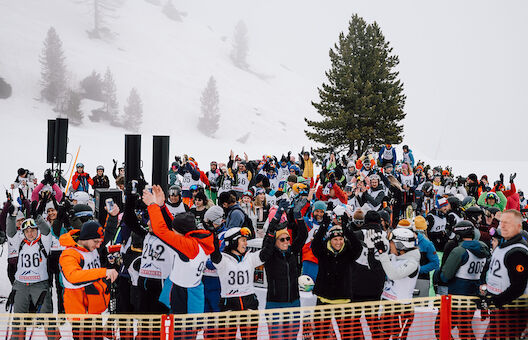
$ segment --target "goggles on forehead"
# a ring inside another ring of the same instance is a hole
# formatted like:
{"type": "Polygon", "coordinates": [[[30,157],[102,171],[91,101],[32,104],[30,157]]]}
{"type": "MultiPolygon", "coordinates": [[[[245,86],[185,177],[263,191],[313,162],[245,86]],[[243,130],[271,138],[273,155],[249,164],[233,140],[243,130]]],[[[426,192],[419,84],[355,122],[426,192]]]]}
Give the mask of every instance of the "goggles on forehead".
{"type": "Polygon", "coordinates": [[[390,241],[401,241],[414,242],[417,240],[413,237],[395,236],[394,235],[392,232],[389,232],[387,236],[387,239],[390,241]]]}
{"type": "Polygon", "coordinates": [[[24,230],[30,228],[37,228],[37,225],[34,219],[31,218],[29,219],[24,220],[21,226],[21,230],[24,230]]]}

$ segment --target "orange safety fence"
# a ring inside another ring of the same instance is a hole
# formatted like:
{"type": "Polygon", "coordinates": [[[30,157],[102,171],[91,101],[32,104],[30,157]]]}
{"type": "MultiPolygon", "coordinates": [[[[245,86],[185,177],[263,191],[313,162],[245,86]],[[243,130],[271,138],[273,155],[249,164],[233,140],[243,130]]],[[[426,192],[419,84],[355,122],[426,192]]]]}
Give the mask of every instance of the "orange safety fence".
{"type": "Polygon", "coordinates": [[[519,339],[523,337],[528,323],[528,296],[524,296],[501,309],[477,310],[475,298],[460,296],[444,296],[398,301],[377,301],[336,305],[331,305],[251,311],[177,315],[78,315],[34,314],[0,314],[0,338],[25,339],[60,339],[162,339],[304,339],[309,340],[326,339],[436,339],[519,339]]]}

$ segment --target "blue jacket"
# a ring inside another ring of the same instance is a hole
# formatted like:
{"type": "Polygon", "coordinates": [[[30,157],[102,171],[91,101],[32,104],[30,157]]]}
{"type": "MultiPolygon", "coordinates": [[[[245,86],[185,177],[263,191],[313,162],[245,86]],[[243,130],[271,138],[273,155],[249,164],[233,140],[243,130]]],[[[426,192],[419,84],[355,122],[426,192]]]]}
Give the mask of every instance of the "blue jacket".
{"type": "Polygon", "coordinates": [[[408,153],[403,153],[403,160],[405,161],[406,156],[409,157],[410,162],[409,162],[412,168],[414,168],[415,161],[414,158],[413,154],[411,149],[408,149],[408,153]]]}
{"type": "Polygon", "coordinates": [[[433,243],[429,240],[421,233],[417,233],[418,237],[418,244],[421,255],[420,263],[419,278],[429,280],[429,273],[440,268],[440,262],[436,250],[433,243]]]}
{"type": "MultiPolygon", "coordinates": [[[[391,147],[392,155],[392,162],[393,166],[395,166],[397,158],[395,148],[393,147],[391,147]]],[[[386,150],[386,146],[384,145],[379,152],[379,153],[378,157],[381,162],[383,159],[382,157],[384,153],[386,150]]]]}

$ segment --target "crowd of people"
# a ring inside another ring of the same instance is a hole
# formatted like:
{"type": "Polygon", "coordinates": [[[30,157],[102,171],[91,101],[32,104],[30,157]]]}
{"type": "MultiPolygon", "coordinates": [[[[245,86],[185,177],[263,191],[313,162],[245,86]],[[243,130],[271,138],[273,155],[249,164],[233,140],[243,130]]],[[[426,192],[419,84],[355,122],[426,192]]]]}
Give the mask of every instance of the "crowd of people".
{"type": "MultiPolygon", "coordinates": [[[[486,175],[455,176],[450,169],[416,163],[411,150],[404,145],[402,159],[398,161],[395,147],[387,143],[377,154],[367,153],[359,157],[330,153],[319,159],[303,149],[296,157],[290,152],[280,157],[265,155],[259,159],[237,156],[231,151],[225,162],[213,161],[203,171],[193,157],[176,157],[169,170],[168,189],[149,185],[141,178],[125,180],[124,167],[119,168],[115,160],[112,173],[116,187],[122,191],[124,205],[110,204],[106,207],[108,215],[102,226],[94,215],[93,190],[112,186],[103,166],[96,166],[96,176],[90,177],[82,163],[78,163],[70,185],[59,180],[48,169],[40,182],[29,170],[21,168],[7,195],[0,217],[0,242],[8,244],[8,275],[13,287],[8,303],[14,313],[53,312],[72,314],[99,314],[107,311],[125,314],[180,314],[227,311],[257,310],[259,306],[254,284],[256,268],[263,266],[267,285],[266,308],[300,307],[300,291],[313,292],[319,306],[368,301],[387,300],[403,303],[412,297],[451,294],[479,297],[478,309],[500,308],[528,292],[528,238],[524,209],[528,203],[515,184],[516,174],[511,174],[506,183],[503,175],[491,184],[486,175]],[[261,246],[249,247],[248,240],[261,239],[261,246]],[[57,301],[52,301],[52,288],[56,291],[57,301]]],[[[390,328],[379,323],[369,325],[374,338],[406,338],[413,320],[411,316],[382,315],[378,318],[397,319],[390,328]]],[[[268,325],[269,337],[279,339],[283,333],[298,334],[302,324],[293,322],[279,323],[271,320],[268,325]]],[[[315,340],[333,337],[335,330],[331,320],[326,320],[311,331],[315,340]]],[[[508,316],[495,309],[491,313],[490,331],[496,329],[508,316]]],[[[231,330],[206,330],[204,339],[230,338],[231,330]]],[[[256,322],[239,330],[243,339],[255,339],[257,330],[256,322]]],[[[470,320],[457,320],[458,327],[472,334],[470,320]]],[[[359,331],[354,337],[363,337],[358,318],[352,322],[359,331]]],[[[58,338],[58,330],[47,329],[48,338],[58,338]]],[[[510,329],[512,338],[520,336],[523,330],[510,329]]],[[[196,336],[196,329],[184,334],[190,339],[196,336]]],[[[528,313],[521,314],[521,320],[528,321],[528,313]]],[[[25,334],[23,329],[13,329],[18,334],[25,334]]],[[[344,320],[336,320],[342,330],[344,320]]]]}

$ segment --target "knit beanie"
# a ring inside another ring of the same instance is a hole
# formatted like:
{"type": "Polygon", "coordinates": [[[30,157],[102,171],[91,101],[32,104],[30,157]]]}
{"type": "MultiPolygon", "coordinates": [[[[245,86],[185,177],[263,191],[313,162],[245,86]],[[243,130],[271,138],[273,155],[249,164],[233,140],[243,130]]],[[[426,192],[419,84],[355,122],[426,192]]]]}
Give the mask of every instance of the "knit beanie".
{"type": "Polygon", "coordinates": [[[104,234],[103,229],[99,222],[95,220],[91,220],[86,222],[82,225],[79,237],[79,240],[85,240],[98,239],[103,238],[104,234]]]}
{"type": "Polygon", "coordinates": [[[380,215],[377,211],[371,210],[370,210],[365,214],[364,219],[364,223],[367,224],[381,224],[381,219],[380,215]]]}
{"type": "Polygon", "coordinates": [[[194,215],[190,212],[183,212],[185,213],[176,214],[173,219],[172,224],[173,229],[183,235],[185,235],[189,232],[195,230],[196,230],[196,221],[194,215]]]}
{"type": "Polygon", "coordinates": [[[326,203],[323,201],[318,201],[314,203],[312,209],[314,210],[312,211],[319,210],[326,211],[327,207],[326,203]]]}

